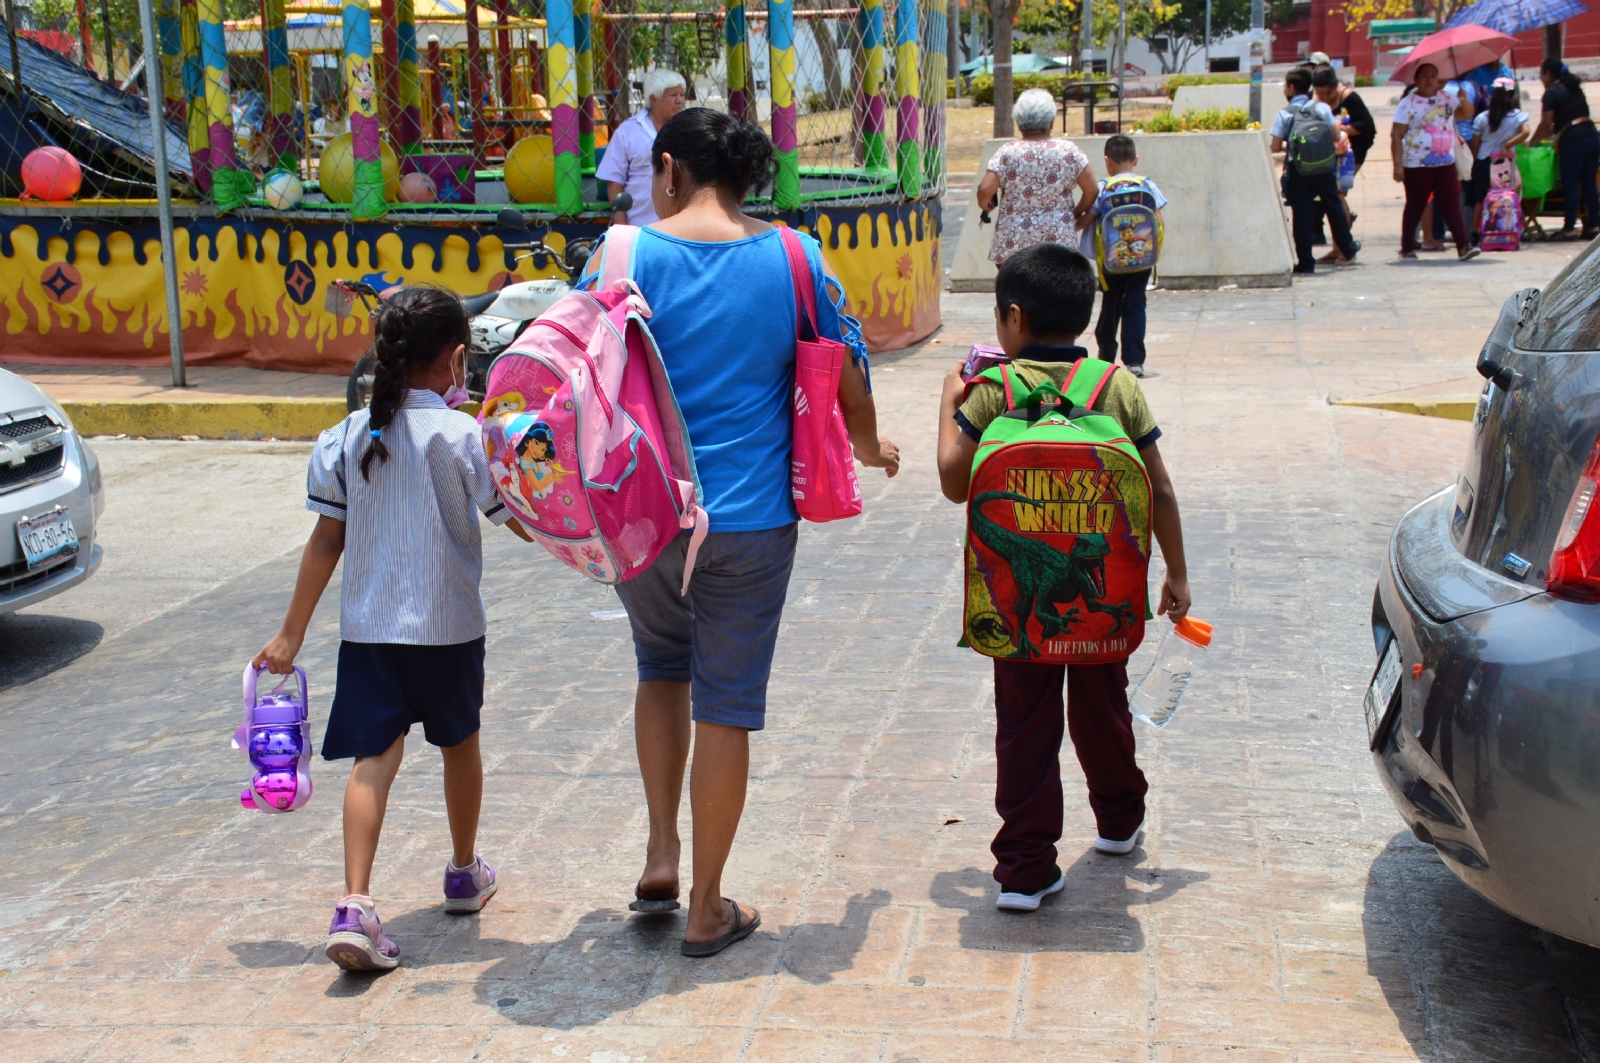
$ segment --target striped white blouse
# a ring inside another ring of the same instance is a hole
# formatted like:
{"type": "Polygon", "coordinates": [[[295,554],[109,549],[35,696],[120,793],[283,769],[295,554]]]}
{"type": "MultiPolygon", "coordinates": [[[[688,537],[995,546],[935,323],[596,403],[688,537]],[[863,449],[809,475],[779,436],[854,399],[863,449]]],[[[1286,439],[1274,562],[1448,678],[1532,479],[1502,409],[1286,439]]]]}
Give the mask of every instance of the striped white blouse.
{"type": "Polygon", "coordinates": [[[382,437],[391,455],[387,463],[373,461],[370,482],[361,478],[360,461],[370,442],[369,412],[362,409],[321,435],[309,461],[307,509],[346,522],[340,621],[341,639],[350,642],[449,645],[473,641],[486,633],[486,612],[481,595],[482,543],[476,506],[494,525],[503,525],[511,514],[496,497],[476,421],[469,415],[453,411],[432,391],[411,390],[382,437]]]}

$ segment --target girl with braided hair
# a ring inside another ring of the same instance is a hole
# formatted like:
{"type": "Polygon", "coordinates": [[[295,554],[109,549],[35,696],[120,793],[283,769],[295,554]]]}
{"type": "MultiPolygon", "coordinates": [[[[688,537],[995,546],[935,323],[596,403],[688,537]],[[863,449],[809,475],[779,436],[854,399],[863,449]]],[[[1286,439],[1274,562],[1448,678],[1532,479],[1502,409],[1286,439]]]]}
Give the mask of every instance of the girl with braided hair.
{"type": "Polygon", "coordinates": [[[467,397],[460,387],[470,335],[467,316],[459,299],[444,290],[406,287],[382,302],[374,318],[376,369],[372,404],[321,435],[309,464],[307,508],[320,516],[304,553],[293,598],[282,626],[254,660],[279,675],[290,672],[319,599],[343,556],[337,685],[321,752],[325,760],[355,758],[343,799],[345,897],[338,903],[325,948],[330,960],[348,970],[389,970],[398,965],[400,949],[383,931],[369,889],[389,789],[403,759],[405,735],[415,723],[443,754],[445,802],[454,850],[444,874],[444,910],[478,912],[496,890],[494,869],[474,853],[483,783],[478,734],[483,694],[486,618],[481,594],[482,550],[478,514],[529,538],[497,498],[475,420],[452,409],[467,397]]]}

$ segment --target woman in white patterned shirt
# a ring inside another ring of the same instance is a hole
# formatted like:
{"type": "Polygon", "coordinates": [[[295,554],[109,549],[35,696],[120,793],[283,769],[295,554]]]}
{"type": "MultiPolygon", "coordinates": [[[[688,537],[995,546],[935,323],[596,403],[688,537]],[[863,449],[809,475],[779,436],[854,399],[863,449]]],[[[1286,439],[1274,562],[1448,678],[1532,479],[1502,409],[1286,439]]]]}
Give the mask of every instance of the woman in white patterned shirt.
{"type": "Polygon", "coordinates": [[[981,210],[992,210],[999,203],[989,257],[997,266],[1017,250],[1040,243],[1058,243],[1078,249],[1078,221],[1092,208],[1099,188],[1088,158],[1071,140],[1050,137],[1057,110],[1054,97],[1043,89],[1030,89],[1018,96],[1013,113],[1021,138],[1002,145],[991,157],[976,194],[981,210]]]}
{"type": "Polygon", "coordinates": [[[310,461],[307,508],[320,515],[301,562],[295,591],[284,624],[254,660],[279,675],[290,672],[318,601],[343,556],[338,677],[321,754],[327,760],[355,757],[344,799],[345,897],[338,904],[325,948],[330,959],[344,969],[383,971],[398,966],[400,949],[383,931],[370,894],[370,879],[389,791],[403,758],[405,736],[415,723],[443,754],[445,799],[454,852],[444,874],[445,910],[476,913],[495,891],[495,871],[475,853],[483,777],[478,735],[483,693],[486,616],[479,588],[483,563],[478,512],[526,539],[528,535],[497,499],[475,419],[452,408],[467,398],[460,386],[471,332],[461,300],[444,290],[409,287],[385,299],[374,318],[376,368],[372,404],[321,435],[310,461]]]}

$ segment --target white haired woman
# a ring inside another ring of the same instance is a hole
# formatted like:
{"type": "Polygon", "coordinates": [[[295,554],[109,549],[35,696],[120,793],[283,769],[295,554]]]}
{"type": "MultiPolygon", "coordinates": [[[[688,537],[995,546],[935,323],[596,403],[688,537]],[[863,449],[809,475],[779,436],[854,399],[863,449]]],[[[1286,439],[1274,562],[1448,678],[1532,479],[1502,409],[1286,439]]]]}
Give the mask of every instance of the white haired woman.
{"type": "Polygon", "coordinates": [[[1018,96],[1012,113],[1022,137],[1001,146],[994,154],[978,187],[977,198],[981,209],[987,211],[1000,202],[989,257],[997,266],[1018,249],[1050,241],[1078,249],[1078,220],[1089,213],[1099,189],[1087,156],[1071,141],[1049,136],[1057,113],[1055,98],[1044,89],[1029,89],[1018,96]]]}
{"type": "Polygon", "coordinates": [[[687,84],[681,74],[669,69],[657,68],[647,72],[642,83],[647,103],[637,114],[614,130],[596,170],[596,178],[606,182],[610,199],[614,200],[625,190],[632,196],[633,204],[629,210],[613,212],[613,223],[643,226],[657,221],[658,217],[651,201],[652,149],[657,132],[669,120],[685,108],[687,84]]]}

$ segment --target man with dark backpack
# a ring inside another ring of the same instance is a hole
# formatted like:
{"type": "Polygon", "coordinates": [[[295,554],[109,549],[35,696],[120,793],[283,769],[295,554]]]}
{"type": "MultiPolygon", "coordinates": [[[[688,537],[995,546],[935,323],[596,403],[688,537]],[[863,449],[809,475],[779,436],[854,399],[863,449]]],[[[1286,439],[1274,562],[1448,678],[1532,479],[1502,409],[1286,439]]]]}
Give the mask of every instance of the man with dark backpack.
{"type": "Polygon", "coordinates": [[[1353,259],[1361,247],[1353,238],[1339,196],[1336,173],[1337,144],[1346,137],[1327,105],[1311,98],[1311,71],[1297,67],[1286,72],[1284,94],[1289,104],[1277,114],[1271,129],[1271,152],[1284,152],[1285,190],[1291,206],[1297,264],[1294,269],[1295,274],[1314,274],[1313,236],[1318,224],[1318,205],[1325,212],[1335,242],[1346,263],[1353,259]]]}

